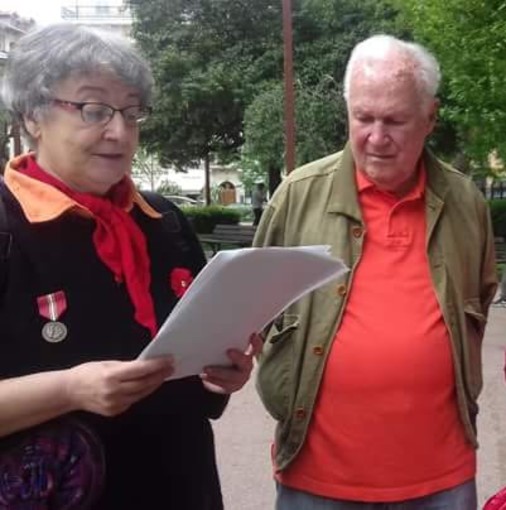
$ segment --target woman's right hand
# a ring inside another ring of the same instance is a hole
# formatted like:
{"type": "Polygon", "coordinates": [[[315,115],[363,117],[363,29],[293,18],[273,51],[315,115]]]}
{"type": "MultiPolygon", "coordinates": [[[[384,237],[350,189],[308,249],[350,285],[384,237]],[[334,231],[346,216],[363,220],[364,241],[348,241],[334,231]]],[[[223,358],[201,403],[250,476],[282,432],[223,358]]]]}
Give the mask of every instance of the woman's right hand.
{"type": "Polygon", "coordinates": [[[74,367],[66,371],[66,382],[65,387],[71,408],[75,410],[84,410],[109,417],[117,415],[125,411],[133,404],[155,391],[173,372],[173,359],[168,357],[146,360],[89,362],[74,367]]]}

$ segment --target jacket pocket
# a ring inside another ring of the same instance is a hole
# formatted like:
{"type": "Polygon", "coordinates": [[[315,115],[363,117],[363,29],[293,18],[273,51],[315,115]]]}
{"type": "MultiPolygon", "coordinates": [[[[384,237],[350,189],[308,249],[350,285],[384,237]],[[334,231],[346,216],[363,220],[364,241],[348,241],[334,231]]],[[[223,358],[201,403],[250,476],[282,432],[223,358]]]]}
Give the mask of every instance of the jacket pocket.
{"type": "Polygon", "coordinates": [[[468,351],[468,365],[467,369],[469,377],[471,395],[473,399],[477,399],[482,389],[482,344],[485,326],[486,322],[486,318],[483,314],[481,304],[478,298],[469,298],[464,301],[464,311],[465,325],[466,343],[468,351]]]}
{"type": "Polygon", "coordinates": [[[260,357],[256,383],[258,393],[266,409],[272,417],[278,421],[284,421],[289,411],[289,404],[293,388],[293,336],[299,325],[299,315],[282,314],[274,323],[264,345],[263,351],[260,357]]]}

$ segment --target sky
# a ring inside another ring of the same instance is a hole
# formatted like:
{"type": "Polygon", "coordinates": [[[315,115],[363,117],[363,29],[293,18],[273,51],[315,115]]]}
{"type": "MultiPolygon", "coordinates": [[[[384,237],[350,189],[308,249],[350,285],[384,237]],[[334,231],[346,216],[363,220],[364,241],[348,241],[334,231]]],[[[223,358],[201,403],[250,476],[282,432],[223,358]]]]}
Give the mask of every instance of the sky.
{"type": "Polygon", "coordinates": [[[17,12],[21,17],[32,18],[40,25],[61,21],[60,12],[61,5],[71,5],[75,2],[71,0],[0,0],[0,11],[8,11],[17,12]]]}

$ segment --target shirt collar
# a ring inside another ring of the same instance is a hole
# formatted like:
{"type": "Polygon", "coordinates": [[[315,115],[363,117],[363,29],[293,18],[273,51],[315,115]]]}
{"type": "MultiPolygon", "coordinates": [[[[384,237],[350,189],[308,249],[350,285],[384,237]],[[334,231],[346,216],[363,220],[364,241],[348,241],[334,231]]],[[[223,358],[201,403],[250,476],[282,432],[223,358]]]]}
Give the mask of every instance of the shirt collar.
{"type": "MultiPolygon", "coordinates": [[[[415,185],[401,200],[413,200],[423,197],[425,190],[427,178],[427,174],[424,162],[421,158],[418,165],[418,177],[415,185]]],[[[367,177],[364,172],[356,168],[355,175],[356,182],[358,193],[360,194],[368,190],[374,189],[381,191],[377,188],[376,184],[367,177]]]]}

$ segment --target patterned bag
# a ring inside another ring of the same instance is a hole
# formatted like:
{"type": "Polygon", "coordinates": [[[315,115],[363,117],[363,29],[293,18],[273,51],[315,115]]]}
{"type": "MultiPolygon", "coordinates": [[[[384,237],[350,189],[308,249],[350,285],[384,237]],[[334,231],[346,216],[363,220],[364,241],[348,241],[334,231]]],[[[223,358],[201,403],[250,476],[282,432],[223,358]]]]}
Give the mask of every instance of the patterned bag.
{"type": "Polygon", "coordinates": [[[82,510],[89,509],[100,494],[103,486],[105,473],[105,462],[101,444],[91,431],[81,423],[73,419],[60,419],[0,439],[0,510],[82,510]]]}
{"type": "Polygon", "coordinates": [[[501,489],[498,493],[491,497],[484,505],[483,510],[506,510],[506,487],[501,489]]]}

